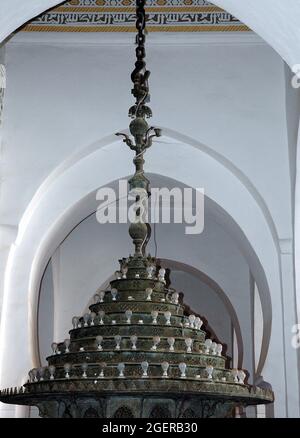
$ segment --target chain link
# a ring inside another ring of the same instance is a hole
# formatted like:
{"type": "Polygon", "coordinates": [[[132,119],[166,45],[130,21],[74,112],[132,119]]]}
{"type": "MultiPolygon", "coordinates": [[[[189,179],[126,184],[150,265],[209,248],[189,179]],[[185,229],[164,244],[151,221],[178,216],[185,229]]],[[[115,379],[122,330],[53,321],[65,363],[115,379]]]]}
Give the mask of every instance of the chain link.
{"type": "Polygon", "coordinates": [[[146,37],[145,36],[146,19],[145,6],[146,0],[136,0],[136,27],[137,31],[136,40],[137,47],[136,48],[136,57],[135,68],[131,75],[131,79],[134,85],[132,93],[136,99],[136,104],[130,111],[130,117],[139,116],[144,116],[151,117],[151,110],[143,104],[150,101],[148,79],[151,73],[146,70],[146,66],[145,57],[146,57],[145,44],[146,37]]]}

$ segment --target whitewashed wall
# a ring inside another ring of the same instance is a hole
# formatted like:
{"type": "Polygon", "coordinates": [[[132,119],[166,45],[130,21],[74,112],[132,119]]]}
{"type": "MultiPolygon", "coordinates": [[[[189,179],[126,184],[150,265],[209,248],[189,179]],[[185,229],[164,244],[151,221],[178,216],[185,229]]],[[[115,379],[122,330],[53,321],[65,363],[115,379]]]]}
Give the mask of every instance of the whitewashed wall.
{"type": "MultiPolygon", "coordinates": [[[[282,0],[250,0],[246,3],[239,0],[214,0],[210,2],[220,7],[232,14],[263,38],[274,48],[291,67],[295,64],[299,63],[299,42],[300,38],[298,25],[300,13],[300,6],[297,0],[291,0],[287,3],[283,3],[282,0]]],[[[39,0],[39,2],[32,0],[0,0],[0,42],[4,40],[13,32],[23,24],[41,13],[54,6],[61,4],[62,0],[39,0]]]]}

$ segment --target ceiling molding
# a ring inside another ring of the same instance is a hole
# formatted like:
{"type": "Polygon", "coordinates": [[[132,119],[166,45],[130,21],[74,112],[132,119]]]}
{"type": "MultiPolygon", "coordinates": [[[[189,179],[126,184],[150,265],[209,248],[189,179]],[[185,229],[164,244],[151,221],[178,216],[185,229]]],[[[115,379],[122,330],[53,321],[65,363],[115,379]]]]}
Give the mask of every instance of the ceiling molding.
{"type": "MultiPolygon", "coordinates": [[[[49,45],[104,46],[133,46],[135,39],[134,34],[118,32],[110,33],[79,33],[75,32],[71,33],[52,32],[42,33],[19,32],[9,40],[8,45],[25,44],[49,45]]],[[[217,32],[197,33],[169,33],[160,32],[153,34],[149,34],[147,38],[147,45],[181,46],[218,45],[266,45],[266,42],[253,32],[242,33],[238,32],[234,33],[221,33],[217,32]]]]}

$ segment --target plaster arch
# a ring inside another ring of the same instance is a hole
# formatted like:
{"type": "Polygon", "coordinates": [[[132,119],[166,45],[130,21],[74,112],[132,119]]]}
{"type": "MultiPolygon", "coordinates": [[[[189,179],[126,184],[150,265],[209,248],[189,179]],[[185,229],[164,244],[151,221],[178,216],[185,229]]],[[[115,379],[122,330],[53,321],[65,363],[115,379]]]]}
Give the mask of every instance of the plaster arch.
{"type": "Polygon", "coordinates": [[[174,270],[179,270],[190,274],[199,279],[208,285],[217,294],[219,298],[224,304],[229,314],[236,334],[238,346],[238,365],[241,369],[243,363],[244,345],[241,328],[237,314],[233,305],[231,301],[226,293],[214,279],[210,278],[206,273],[192,266],[188,265],[184,263],[169,259],[160,259],[163,266],[167,267],[174,270]]]}
{"type": "MultiPolygon", "coordinates": [[[[259,192],[244,173],[228,159],[218,152],[213,148],[174,130],[163,127],[162,129],[165,136],[176,142],[189,145],[194,148],[204,153],[216,161],[223,167],[227,169],[233,176],[237,178],[253,198],[264,216],[266,222],[272,236],[273,242],[279,253],[279,239],[277,229],[271,214],[265,201],[259,192]]],[[[101,148],[105,149],[108,145],[116,143],[116,139],[114,133],[104,138],[76,151],[53,170],[40,186],[31,200],[22,217],[19,224],[17,238],[17,244],[23,237],[23,236],[35,210],[52,185],[60,177],[77,163],[94,153],[101,148]]],[[[124,129],[119,131],[129,134],[129,129],[124,129]]]]}
{"type": "Polygon", "coordinates": [[[249,0],[245,3],[238,0],[212,0],[212,3],[222,8],[230,13],[246,24],[251,29],[265,40],[270,46],[274,48],[277,52],[292,69],[294,65],[299,63],[300,52],[299,48],[300,38],[300,32],[298,24],[300,17],[300,4],[295,0],[290,1],[288,5],[280,0],[249,0]]]}
{"type": "MultiPolygon", "coordinates": [[[[83,200],[82,208],[88,194],[93,195],[98,188],[120,178],[125,178],[132,173],[131,159],[132,155],[119,140],[112,142],[111,138],[102,141],[101,147],[94,144],[85,151],[80,151],[78,159],[70,158],[71,165],[64,164],[54,172],[58,176],[50,178],[39,195],[23,217],[16,242],[12,245],[6,270],[1,337],[2,349],[0,355],[1,381],[6,384],[14,384],[17,376],[21,376],[23,372],[38,363],[37,347],[32,336],[37,309],[37,292],[40,282],[40,277],[55,247],[55,242],[64,238],[69,230],[78,223],[78,204],[83,200]],[[12,375],[11,368],[6,366],[7,362],[13,362],[13,352],[7,340],[13,338],[17,329],[22,335],[15,341],[15,351],[24,351],[24,344],[31,349],[23,354],[24,362],[15,364],[12,375]],[[28,308],[28,313],[24,315],[23,308],[28,308]]],[[[194,188],[205,186],[207,196],[241,228],[241,235],[244,235],[253,248],[253,253],[263,268],[258,277],[258,287],[266,285],[272,292],[272,304],[278,332],[275,337],[271,335],[270,350],[279,342],[283,342],[282,329],[280,277],[280,267],[276,243],[265,216],[256,200],[240,178],[227,166],[215,157],[208,154],[206,148],[197,148],[191,144],[183,144],[180,139],[172,137],[172,153],[183,166],[179,169],[174,169],[170,160],[169,145],[160,144],[160,148],[154,147],[147,154],[147,162],[146,171],[161,174],[194,188]],[[238,206],[233,198],[233,193],[245,202],[248,210],[242,209],[238,206]],[[186,171],[192,168],[197,161],[199,174],[186,171]],[[257,228],[263,233],[264,241],[257,234],[257,228]],[[265,277],[265,284],[261,284],[261,277],[265,277]]],[[[276,364],[277,371],[285,375],[283,360],[276,364]]],[[[249,259],[255,273],[256,266],[249,259]]]]}
{"type": "MultiPolygon", "coordinates": [[[[275,49],[291,68],[295,65],[299,63],[300,52],[299,48],[300,36],[300,32],[298,24],[300,17],[300,6],[297,0],[290,0],[289,5],[283,4],[282,0],[250,0],[246,2],[242,2],[239,0],[213,0],[212,3],[224,9],[235,16],[264,39],[275,49]]],[[[40,0],[38,3],[33,0],[29,0],[25,2],[22,0],[0,0],[0,42],[4,41],[13,32],[28,21],[50,8],[63,3],[61,0],[40,0]]]]}

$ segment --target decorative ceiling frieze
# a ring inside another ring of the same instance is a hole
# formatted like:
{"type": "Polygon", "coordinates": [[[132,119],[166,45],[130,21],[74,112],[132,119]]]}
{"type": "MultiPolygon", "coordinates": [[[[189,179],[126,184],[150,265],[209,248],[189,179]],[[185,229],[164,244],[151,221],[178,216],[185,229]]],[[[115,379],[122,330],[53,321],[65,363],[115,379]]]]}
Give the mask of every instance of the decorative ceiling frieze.
{"type": "MultiPolygon", "coordinates": [[[[44,13],[25,25],[21,30],[32,32],[36,31],[43,32],[130,32],[134,31],[135,15],[135,0],[70,0],[44,13]]],[[[204,0],[148,0],[147,4],[148,14],[148,32],[179,32],[238,32],[249,31],[249,29],[232,15],[204,0]]]]}

